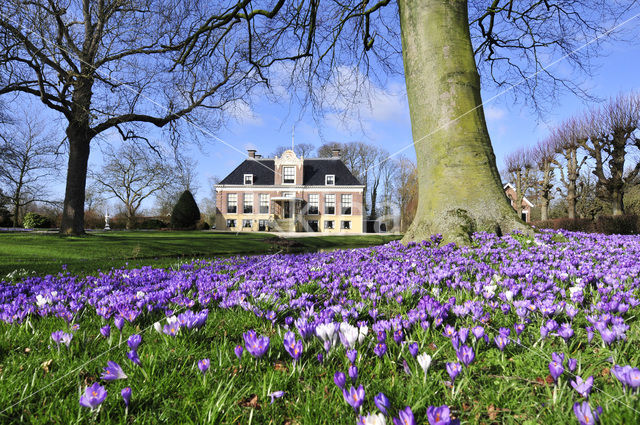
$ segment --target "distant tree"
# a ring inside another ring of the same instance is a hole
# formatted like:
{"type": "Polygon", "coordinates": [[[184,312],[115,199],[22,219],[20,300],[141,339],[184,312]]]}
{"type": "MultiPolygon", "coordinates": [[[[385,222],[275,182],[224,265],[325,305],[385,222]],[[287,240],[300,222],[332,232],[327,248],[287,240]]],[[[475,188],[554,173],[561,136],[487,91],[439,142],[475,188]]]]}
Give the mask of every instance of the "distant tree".
{"type": "Polygon", "coordinates": [[[601,189],[597,183],[597,179],[594,175],[587,162],[581,172],[577,182],[576,201],[576,212],[578,217],[583,218],[594,219],[598,216],[603,214],[607,215],[611,214],[611,204],[602,200],[602,194],[598,193],[601,189]]]}
{"type": "MultiPolygon", "coordinates": [[[[315,145],[308,143],[301,143],[297,144],[294,144],[294,148],[293,150],[295,154],[299,157],[303,157],[307,158],[311,157],[316,149],[315,145]]],[[[289,150],[292,148],[290,146],[286,146],[282,145],[284,146],[279,146],[275,149],[271,155],[271,157],[280,156],[287,150],[289,150]]]]}
{"type": "Polygon", "coordinates": [[[0,136],[2,144],[0,158],[0,183],[4,188],[6,195],[13,210],[13,226],[18,227],[22,213],[22,209],[35,202],[50,202],[48,189],[51,185],[51,180],[57,173],[59,163],[56,156],[58,145],[55,141],[52,132],[48,131],[43,121],[39,121],[36,114],[25,110],[21,116],[2,126],[0,136]]]}
{"type": "Polygon", "coordinates": [[[197,160],[183,154],[178,150],[174,150],[172,161],[167,161],[167,166],[171,168],[171,177],[168,181],[156,194],[156,199],[155,203],[157,213],[162,216],[169,215],[180,196],[184,191],[188,191],[195,195],[199,188],[197,181],[197,160]]]}
{"type": "Polygon", "coordinates": [[[624,95],[619,95],[601,107],[590,111],[583,120],[585,133],[588,137],[582,146],[586,151],[595,164],[593,171],[603,198],[610,201],[613,215],[622,215],[624,211],[624,193],[630,182],[634,181],[640,171],[640,160],[627,171],[624,167],[629,164],[629,150],[633,149],[636,153],[640,152],[640,94],[632,93],[624,95]]]}
{"type": "Polygon", "coordinates": [[[549,206],[553,196],[553,192],[554,170],[557,164],[556,155],[553,142],[549,137],[539,142],[532,150],[532,159],[536,165],[539,173],[539,177],[535,183],[536,190],[539,200],[541,220],[547,220],[549,216],[549,206]]]}
{"type": "Polygon", "coordinates": [[[567,212],[569,218],[576,218],[577,183],[581,169],[587,159],[586,155],[579,159],[579,148],[584,145],[588,137],[585,132],[583,123],[577,119],[573,118],[566,121],[552,131],[552,139],[554,142],[555,150],[563,160],[563,166],[559,167],[559,179],[563,186],[565,191],[564,196],[566,198],[567,212]]]}
{"type": "Polygon", "coordinates": [[[385,162],[382,166],[382,182],[383,186],[382,207],[383,209],[382,214],[389,217],[392,213],[392,208],[394,193],[397,189],[395,186],[396,177],[398,173],[397,162],[392,158],[385,158],[385,162]]]}
{"type": "Polygon", "coordinates": [[[372,146],[367,150],[373,160],[373,164],[368,167],[369,171],[369,189],[370,209],[369,220],[376,220],[378,217],[378,200],[380,189],[384,189],[384,177],[387,169],[391,167],[392,165],[391,161],[388,161],[389,156],[389,152],[384,149],[372,146]]]}
{"type": "Polygon", "coordinates": [[[28,212],[30,213],[25,214],[23,223],[24,227],[29,229],[40,228],[47,228],[52,227],[52,222],[48,217],[32,212],[28,212]]]}
{"type": "Polygon", "coordinates": [[[122,202],[126,219],[126,229],[132,229],[135,224],[135,218],[139,209],[144,201],[165,186],[171,177],[171,170],[165,161],[154,153],[150,153],[141,145],[127,141],[117,150],[110,150],[104,153],[105,164],[99,172],[91,172],[90,176],[96,187],[96,191],[101,189],[122,202]]]}
{"type": "Polygon", "coordinates": [[[401,157],[393,161],[397,171],[395,176],[396,200],[400,213],[400,231],[403,232],[407,230],[415,216],[418,200],[418,185],[416,164],[412,161],[405,157],[401,157]]]}
{"type": "Polygon", "coordinates": [[[514,200],[514,206],[519,217],[522,217],[522,203],[527,191],[533,187],[535,183],[535,167],[531,151],[523,148],[510,153],[505,158],[505,174],[508,180],[513,183],[515,187],[516,197],[514,200]]]}
{"type": "Polygon", "coordinates": [[[171,227],[177,229],[194,228],[200,219],[200,211],[190,191],[184,191],[181,195],[173,209],[171,215],[171,227]]]}
{"type": "Polygon", "coordinates": [[[6,207],[9,201],[8,197],[6,197],[0,187],[0,226],[8,226],[11,221],[11,214],[6,207]]]}

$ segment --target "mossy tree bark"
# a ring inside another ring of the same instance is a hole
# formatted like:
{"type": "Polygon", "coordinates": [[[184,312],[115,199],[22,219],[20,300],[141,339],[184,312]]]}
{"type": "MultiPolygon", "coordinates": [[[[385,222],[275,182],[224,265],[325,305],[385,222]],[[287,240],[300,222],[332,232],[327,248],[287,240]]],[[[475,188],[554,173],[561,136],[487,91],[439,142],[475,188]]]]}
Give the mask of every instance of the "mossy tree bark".
{"type": "Polygon", "coordinates": [[[503,190],[485,120],[480,92],[480,81],[474,58],[471,44],[466,0],[399,0],[404,67],[414,142],[418,163],[419,201],[416,217],[404,237],[404,242],[423,240],[434,234],[443,234],[443,242],[469,243],[473,231],[485,231],[502,234],[517,230],[530,234],[531,228],[524,223],[510,205],[503,190]]]}

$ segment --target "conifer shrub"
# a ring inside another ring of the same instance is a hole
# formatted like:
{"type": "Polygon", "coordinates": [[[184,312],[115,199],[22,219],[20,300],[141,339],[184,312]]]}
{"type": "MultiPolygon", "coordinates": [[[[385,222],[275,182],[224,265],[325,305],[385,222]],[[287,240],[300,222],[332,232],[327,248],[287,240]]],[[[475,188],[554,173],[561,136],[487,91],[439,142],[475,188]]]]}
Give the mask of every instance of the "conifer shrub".
{"type": "Polygon", "coordinates": [[[175,229],[194,229],[200,218],[200,211],[190,191],[184,191],[181,195],[173,209],[171,215],[171,227],[175,229]]]}

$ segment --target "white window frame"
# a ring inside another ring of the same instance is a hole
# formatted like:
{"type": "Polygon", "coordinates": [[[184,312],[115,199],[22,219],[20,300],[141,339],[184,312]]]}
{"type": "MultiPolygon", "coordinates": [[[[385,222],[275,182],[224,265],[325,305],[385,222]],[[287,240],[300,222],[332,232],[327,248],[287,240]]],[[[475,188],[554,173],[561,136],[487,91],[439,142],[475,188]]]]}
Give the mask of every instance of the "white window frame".
{"type": "Polygon", "coordinates": [[[342,220],[341,223],[341,229],[346,230],[350,230],[351,228],[351,221],[349,220],[342,220]],[[345,227],[345,223],[348,223],[348,227],[345,227]]]}
{"type": "Polygon", "coordinates": [[[332,230],[335,229],[335,221],[333,220],[325,220],[324,223],[324,228],[325,230],[328,229],[332,230]],[[330,226],[327,224],[331,223],[331,225],[330,226]]]}
{"type": "Polygon", "coordinates": [[[245,193],[243,197],[243,214],[253,214],[254,210],[253,209],[253,193],[245,193]],[[251,209],[248,213],[247,211],[248,206],[251,209]]]}
{"type": "Polygon", "coordinates": [[[333,174],[326,174],[325,177],[325,185],[328,186],[335,186],[335,175],[333,174]],[[328,181],[331,180],[331,182],[328,181]]]}
{"type": "Polygon", "coordinates": [[[242,224],[242,228],[252,228],[252,226],[253,224],[251,219],[243,219],[242,224]]]}
{"type": "Polygon", "coordinates": [[[237,214],[238,208],[238,194],[236,193],[228,193],[227,196],[227,213],[233,214],[237,214]],[[235,211],[230,211],[230,210],[231,205],[235,207],[235,211]],[[230,198],[234,197],[233,198],[233,199],[230,198]]]}
{"type": "Polygon", "coordinates": [[[294,166],[282,166],[282,184],[290,184],[295,185],[296,183],[296,167],[294,166]],[[287,172],[286,171],[290,169],[293,173],[293,177],[291,182],[287,182],[286,180],[287,176],[287,172]]]}
{"type": "Polygon", "coordinates": [[[236,228],[237,220],[235,219],[227,219],[226,222],[227,228],[236,228]],[[233,223],[233,226],[229,225],[232,223],[233,223]]]}
{"type": "Polygon", "coordinates": [[[253,185],[253,178],[254,178],[253,174],[244,174],[244,185],[253,185]],[[247,177],[249,178],[249,182],[247,182],[247,177]]]}
{"type": "Polygon", "coordinates": [[[312,215],[319,215],[320,213],[319,205],[320,205],[319,199],[319,194],[309,194],[309,204],[307,210],[307,214],[312,215]],[[316,208],[315,212],[311,212],[310,207],[314,207],[316,208]]]}
{"type": "Polygon", "coordinates": [[[336,213],[336,195],[334,194],[325,194],[324,214],[329,215],[335,215],[336,213]],[[332,213],[328,212],[328,207],[332,205],[333,207],[333,211],[332,213]],[[328,202],[330,197],[332,197],[332,202],[328,202]]]}
{"type": "Polygon", "coordinates": [[[259,210],[258,210],[260,214],[269,214],[269,210],[270,196],[269,194],[260,194],[259,197],[259,210]],[[266,206],[266,212],[263,212],[262,208],[266,206]],[[266,201],[266,205],[262,205],[265,203],[266,201]]]}
{"type": "Polygon", "coordinates": [[[352,208],[353,202],[353,198],[352,194],[341,194],[341,215],[352,215],[353,210],[352,208]],[[344,213],[345,204],[348,205],[349,211],[348,213],[344,213]],[[348,199],[348,202],[345,202],[345,198],[348,199]]]}

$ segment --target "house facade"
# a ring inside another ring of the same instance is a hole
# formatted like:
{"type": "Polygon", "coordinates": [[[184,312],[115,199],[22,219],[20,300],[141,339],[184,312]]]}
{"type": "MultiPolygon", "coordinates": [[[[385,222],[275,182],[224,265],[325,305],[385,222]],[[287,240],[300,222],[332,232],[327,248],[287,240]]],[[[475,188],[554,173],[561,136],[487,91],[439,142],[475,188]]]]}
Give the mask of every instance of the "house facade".
{"type": "MultiPolygon", "coordinates": [[[[525,197],[523,197],[522,202],[522,215],[521,217],[524,222],[529,223],[531,220],[531,209],[534,205],[525,197]]],[[[517,198],[516,194],[516,190],[514,186],[510,183],[506,183],[503,188],[509,200],[512,207],[516,210],[515,203],[517,198]]]]}
{"type": "Polygon", "coordinates": [[[332,158],[318,158],[308,159],[296,156],[292,150],[285,151],[280,157],[264,158],[256,154],[256,150],[249,150],[247,159],[215,186],[216,192],[216,229],[220,230],[249,232],[254,231],[317,232],[342,233],[363,233],[363,209],[364,187],[352,174],[339,157],[340,150],[334,150],[332,158]]]}

